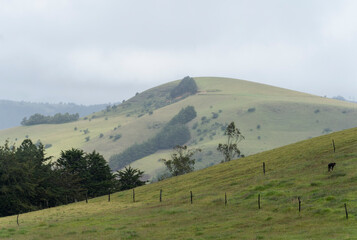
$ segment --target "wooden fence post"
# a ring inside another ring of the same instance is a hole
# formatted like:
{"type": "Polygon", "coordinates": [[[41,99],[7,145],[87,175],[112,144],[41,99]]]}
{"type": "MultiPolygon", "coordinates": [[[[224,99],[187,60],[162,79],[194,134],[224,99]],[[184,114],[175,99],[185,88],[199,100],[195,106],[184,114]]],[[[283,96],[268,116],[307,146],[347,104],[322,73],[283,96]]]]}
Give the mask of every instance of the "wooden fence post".
{"type": "Polygon", "coordinates": [[[135,202],[135,189],[133,189],[133,202],[135,202]]]}
{"type": "Polygon", "coordinates": [[[263,162],[263,172],[265,176],[265,162],[263,162]]]}
{"type": "Polygon", "coordinates": [[[301,201],[300,197],[298,197],[299,207],[299,214],[301,211],[301,201]]]}
{"type": "Polygon", "coordinates": [[[110,198],[111,192],[109,190],[108,195],[108,202],[110,202],[110,198]]]}
{"type": "Polygon", "coordinates": [[[261,209],[260,201],[260,197],[261,197],[259,193],[258,196],[258,208],[261,209]]]}
{"type": "Polygon", "coordinates": [[[190,193],[191,205],[193,202],[193,195],[191,190],[190,193]]]}
{"type": "Polygon", "coordinates": [[[345,211],[346,219],[348,219],[348,214],[347,207],[346,203],[344,203],[345,211]]]}
{"type": "Polygon", "coordinates": [[[17,219],[17,224],[19,227],[19,214],[18,212],[17,219]]]}
{"type": "Polygon", "coordinates": [[[86,203],[88,203],[88,191],[86,191],[86,203]]]}
{"type": "Polygon", "coordinates": [[[335,143],[333,138],[332,140],[333,150],[335,154],[335,143]]]}
{"type": "Polygon", "coordinates": [[[225,207],[227,204],[227,195],[225,191],[225,207]]]}
{"type": "Polygon", "coordinates": [[[160,202],[162,202],[162,189],[160,189],[160,202]]]}

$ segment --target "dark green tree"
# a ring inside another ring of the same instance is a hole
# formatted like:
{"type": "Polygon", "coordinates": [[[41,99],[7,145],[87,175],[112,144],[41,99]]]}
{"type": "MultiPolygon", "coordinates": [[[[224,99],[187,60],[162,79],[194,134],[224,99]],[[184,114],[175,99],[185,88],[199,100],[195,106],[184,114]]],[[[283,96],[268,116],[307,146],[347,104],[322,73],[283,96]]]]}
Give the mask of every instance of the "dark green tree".
{"type": "Polygon", "coordinates": [[[186,77],[182,79],[178,85],[170,91],[170,94],[171,98],[176,98],[176,97],[188,95],[196,93],[198,89],[194,79],[188,76],[186,76],[186,77]]]}
{"type": "Polygon", "coordinates": [[[191,158],[196,152],[200,152],[202,150],[200,149],[188,149],[186,145],[182,146],[178,145],[174,148],[174,153],[171,154],[171,159],[167,160],[165,159],[161,159],[171,174],[174,176],[182,175],[193,171],[194,169],[195,159],[191,158]]]}
{"type": "Polygon", "coordinates": [[[60,157],[57,161],[57,166],[61,168],[69,170],[72,174],[76,174],[81,175],[82,179],[86,178],[84,175],[86,171],[87,165],[86,159],[84,158],[85,154],[83,150],[79,149],[72,148],[72,149],[64,151],[61,151],[60,157]]]}
{"type": "Polygon", "coordinates": [[[92,153],[86,154],[87,166],[88,176],[87,182],[88,196],[94,197],[106,194],[113,189],[114,183],[114,177],[110,170],[109,166],[103,156],[98,153],[94,151],[92,153]]]}
{"type": "Polygon", "coordinates": [[[5,216],[38,209],[42,206],[49,205],[49,200],[53,195],[52,186],[48,184],[51,177],[51,164],[45,162],[50,158],[45,158],[44,149],[42,144],[36,145],[30,140],[26,138],[19,147],[11,146],[7,143],[2,147],[0,147],[0,216],[5,216]]]}
{"type": "Polygon", "coordinates": [[[238,143],[245,138],[244,137],[238,128],[236,128],[234,122],[231,122],[227,127],[225,131],[225,135],[227,136],[227,142],[226,144],[222,144],[220,143],[216,149],[224,155],[224,162],[227,162],[235,158],[235,157],[239,157],[241,152],[240,151],[238,147],[238,143]]]}
{"type": "Polygon", "coordinates": [[[87,192],[89,197],[93,197],[103,195],[108,193],[111,189],[114,184],[113,181],[113,176],[108,165],[103,156],[98,153],[94,151],[90,154],[84,153],[83,150],[73,148],[66,151],[61,151],[61,157],[57,161],[57,167],[61,170],[64,177],[70,183],[77,183],[72,189],[76,188],[76,193],[82,196],[87,192]]]}
{"type": "Polygon", "coordinates": [[[118,179],[119,187],[120,190],[124,190],[131,189],[136,187],[141,186],[145,184],[145,182],[141,180],[142,176],[143,176],[144,172],[139,170],[140,169],[135,169],[130,166],[129,167],[125,167],[125,169],[119,171],[118,170],[116,175],[118,179]]]}
{"type": "Polygon", "coordinates": [[[188,106],[186,107],[181,109],[179,113],[172,118],[167,125],[185,124],[189,122],[195,118],[196,118],[197,114],[194,107],[192,106],[188,106]]]}
{"type": "Polygon", "coordinates": [[[60,157],[57,161],[55,165],[56,172],[62,179],[60,186],[63,191],[62,192],[65,198],[65,203],[73,202],[76,200],[82,199],[85,194],[88,178],[87,163],[85,158],[85,154],[83,150],[73,148],[65,151],[61,151],[60,157]]]}

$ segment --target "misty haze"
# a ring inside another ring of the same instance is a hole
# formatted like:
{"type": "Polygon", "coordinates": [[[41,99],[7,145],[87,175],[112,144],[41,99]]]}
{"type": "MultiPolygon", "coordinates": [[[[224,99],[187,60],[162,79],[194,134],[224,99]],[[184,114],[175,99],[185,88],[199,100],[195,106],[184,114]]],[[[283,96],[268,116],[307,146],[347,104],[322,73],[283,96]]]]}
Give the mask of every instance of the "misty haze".
{"type": "Polygon", "coordinates": [[[355,65],[357,46],[357,1],[308,1],[256,0],[252,1],[214,0],[177,1],[149,0],[119,1],[0,0],[0,239],[352,239],[356,238],[357,184],[357,71],[355,65]]]}

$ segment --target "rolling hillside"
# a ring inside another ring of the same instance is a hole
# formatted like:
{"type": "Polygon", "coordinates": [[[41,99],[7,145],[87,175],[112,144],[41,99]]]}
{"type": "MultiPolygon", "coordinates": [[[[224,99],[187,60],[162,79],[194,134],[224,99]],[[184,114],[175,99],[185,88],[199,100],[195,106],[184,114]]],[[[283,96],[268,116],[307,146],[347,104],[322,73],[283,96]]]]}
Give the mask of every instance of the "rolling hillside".
{"type": "Polygon", "coordinates": [[[19,215],[19,227],[16,223],[16,215],[0,219],[0,237],[4,239],[285,239],[357,239],[357,199],[357,128],[352,129],[322,136],[211,167],[188,174],[141,187],[135,189],[135,202],[132,201],[132,190],[112,194],[110,203],[107,196],[89,200],[89,203],[82,202],[25,214],[19,215]],[[336,162],[336,168],[331,172],[326,171],[329,162],[336,162]],[[260,193],[261,199],[261,209],[258,209],[257,198],[260,193]],[[266,162],[266,173],[264,176],[262,169],[262,162],[266,162]],[[162,203],[158,202],[160,189],[162,190],[162,203]],[[298,209],[298,196],[301,200],[301,213],[298,209]],[[190,191],[193,191],[193,204],[190,203],[190,191]],[[348,212],[348,219],[346,219],[344,204],[346,204],[348,212]],[[336,144],[336,153],[332,147],[332,138],[336,144]],[[227,197],[227,205],[225,205],[225,193],[227,197]]]}
{"type": "MultiPolygon", "coordinates": [[[[240,147],[244,155],[249,155],[320,135],[357,126],[357,104],[307,94],[242,80],[224,78],[204,77],[194,78],[198,87],[198,93],[187,97],[171,100],[167,98],[168,92],[180,82],[175,81],[150,89],[135,96],[124,103],[91,115],[77,122],[58,125],[40,125],[28,127],[19,127],[0,131],[0,141],[7,139],[13,142],[18,142],[27,137],[35,141],[39,139],[45,144],[52,144],[47,150],[49,155],[58,156],[60,151],[74,147],[82,148],[86,151],[98,150],[108,160],[113,155],[121,152],[136,143],[141,143],[151,138],[161,130],[170,119],[186,106],[193,106],[197,112],[197,117],[188,123],[191,135],[191,139],[187,144],[193,147],[203,148],[202,154],[196,156],[196,169],[203,168],[220,162],[223,158],[216,150],[217,144],[226,140],[223,134],[224,127],[233,120],[246,138],[240,147]]],[[[154,178],[159,174],[164,165],[158,159],[169,155],[172,150],[163,150],[132,163],[132,167],[138,167],[154,178]]]]}

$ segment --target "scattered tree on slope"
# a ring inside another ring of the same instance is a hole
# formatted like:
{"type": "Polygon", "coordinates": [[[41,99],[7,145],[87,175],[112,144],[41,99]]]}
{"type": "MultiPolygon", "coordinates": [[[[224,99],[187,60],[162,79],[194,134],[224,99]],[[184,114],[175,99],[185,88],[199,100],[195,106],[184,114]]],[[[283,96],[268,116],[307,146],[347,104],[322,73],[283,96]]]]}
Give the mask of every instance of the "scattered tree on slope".
{"type": "Polygon", "coordinates": [[[174,153],[172,154],[171,155],[171,159],[167,160],[165,159],[161,159],[172,175],[175,176],[182,175],[193,171],[194,169],[195,159],[192,159],[192,157],[197,151],[201,152],[201,149],[188,149],[186,145],[184,146],[177,145],[174,149],[174,153]]]}
{"type": "Polygon", "coordinates": [[[227,135],[227,142],[226,144],[222,144],[220,143],[216,149],[224,155],[224,161],[227,162],[235,158],[235,157],[239,157],[241,152],[238,148],[238,143],[245,138],[244,137],[238,128],[236,128],[234,122],[231,122],[228,126],[225,131],[225,135],[227,135]]]}

